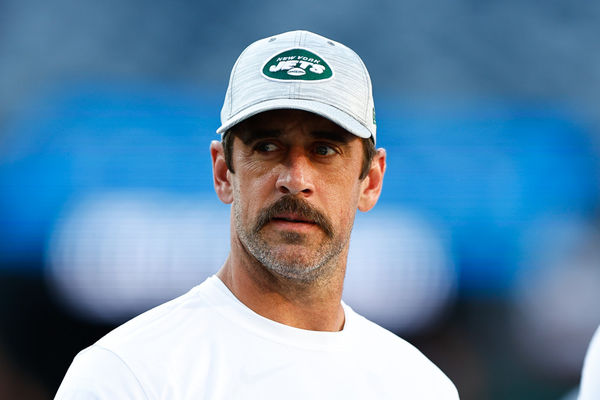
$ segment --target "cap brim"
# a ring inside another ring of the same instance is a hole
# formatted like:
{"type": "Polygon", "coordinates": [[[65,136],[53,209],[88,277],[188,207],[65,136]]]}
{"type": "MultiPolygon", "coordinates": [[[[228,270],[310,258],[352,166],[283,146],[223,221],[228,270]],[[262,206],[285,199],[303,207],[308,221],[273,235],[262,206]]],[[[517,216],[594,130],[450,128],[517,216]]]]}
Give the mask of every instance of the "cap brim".
{"type": "Polygon", "coordinates": [[[221,134],[237,124],[257,114],[267,111],[279,109],[295,109],[302,110],[314,113],[330,120],[356,136],[363,138],[368,138],[372,136],[370,130],[361,123],[343,111],[330,105],[315,101],[300,99],[287,99],[274,99],[261,102],[253,105],[235,114],[221,125],[216,132],[221,134]]]}

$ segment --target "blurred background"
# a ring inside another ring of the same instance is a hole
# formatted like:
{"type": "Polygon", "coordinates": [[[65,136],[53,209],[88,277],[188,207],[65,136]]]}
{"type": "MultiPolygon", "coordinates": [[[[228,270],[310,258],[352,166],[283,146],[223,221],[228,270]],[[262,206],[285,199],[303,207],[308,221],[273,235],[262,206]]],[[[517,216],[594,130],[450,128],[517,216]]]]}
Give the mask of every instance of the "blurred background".
{"type": "Polygon", "coordinates": [[[354,308],[417,345],[455,382],[462,399],[574,399],[586,346],[600,320],[600,162],[600,2],[555,0],[457,1],[422,0],[338,1],[176,1],[4,0],[0,2],[0,399],[52,399],[74,355],[123,321],[188,290],[219,269],[228,251],[228,209],[213,193],[208,147],[219,124],[219,113],[231,68],[238,54],[254,40],[292,29],[308,29],[351,46],[363,58],[372,75],[378,121],[378,144],[388,150],[388,168],[382,197],[376,209],[356,219],[344,298],[354,308]]]}

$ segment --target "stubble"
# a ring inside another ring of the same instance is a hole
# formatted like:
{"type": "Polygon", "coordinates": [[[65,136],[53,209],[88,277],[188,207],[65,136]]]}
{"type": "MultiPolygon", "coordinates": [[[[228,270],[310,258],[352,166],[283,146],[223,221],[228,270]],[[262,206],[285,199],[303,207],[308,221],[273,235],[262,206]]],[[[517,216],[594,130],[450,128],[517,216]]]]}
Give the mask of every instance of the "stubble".
{"type": "Polygon", "coordinates": [[[271,272],[290,280],[303,283],[311,283],[321,279],[334,268],[336,260],[349,240],[349,232],[344,236],[340,236],[334,229],[333,225],[325,215],[306,201],[293,196],[289,195],[281,198],[274,203],[262,209],[251,226],[244,226],[242,212],[239,202],[234,201],[233,210],[236,232],[241,242],[248,252],[265,268],[271,272]],[[274,217],[281,213],[293,213],[314,222],[324,232],[323,239],[317,244],[311,244],[306,234],[290,231],[278,232],[277,243],[269,243],[264,233],[264,229],[274,217]],[[281,250],[287,245],[297,247],[294,252],[287,253],[281,250]]]}

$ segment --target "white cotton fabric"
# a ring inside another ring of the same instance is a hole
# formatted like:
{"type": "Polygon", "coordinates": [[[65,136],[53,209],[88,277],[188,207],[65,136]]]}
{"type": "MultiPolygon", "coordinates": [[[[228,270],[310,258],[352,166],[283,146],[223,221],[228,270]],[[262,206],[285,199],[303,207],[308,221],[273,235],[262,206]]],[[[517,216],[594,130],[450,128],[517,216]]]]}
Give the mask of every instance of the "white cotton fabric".
{"type": "Polygon", "coordinates": [[[241,303],[215,275],[186,294],[145,313],[116,329],[76,356],[59,389],[56,399],[298,399],[365,399],[456,400],[459,396],[452,382],[430,361],[410,344],[359,315],[344,303],[345,325],[341,332],[327,332],[303,330],[278,323],[258,315],[241,303]]]}
{"type": "Polygon", "coordinates": [[[598,327],[590,344],[585,359],[582,374],[579,396],[579,400],[596,400],[600,399],[600,327],[598,327]]]}

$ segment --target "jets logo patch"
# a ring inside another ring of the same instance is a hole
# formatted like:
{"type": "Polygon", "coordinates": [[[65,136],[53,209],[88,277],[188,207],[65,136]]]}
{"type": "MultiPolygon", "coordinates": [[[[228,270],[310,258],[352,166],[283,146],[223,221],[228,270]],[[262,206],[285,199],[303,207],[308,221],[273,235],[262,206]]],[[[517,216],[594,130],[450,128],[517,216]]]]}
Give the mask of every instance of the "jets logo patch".
{"type": "Polygon", "coordinates": [[[310,81],[316,81],[329,79],[333,76],[333,72],[329,65],[319,56],[314,53],[304,49],[298,48],[294,48],[279,53],[267,60],[261,71],[264,76],[269,79],[281,81],[297,80],[310,81]]]}

